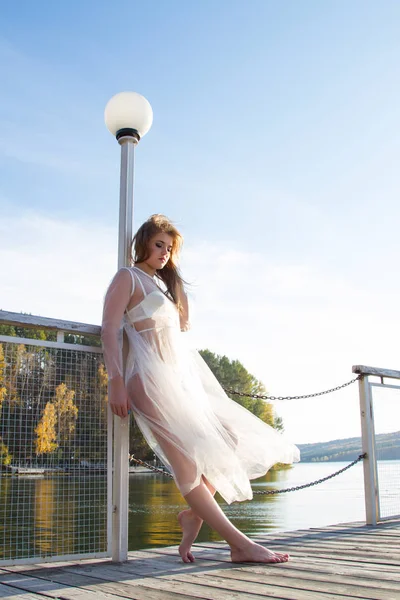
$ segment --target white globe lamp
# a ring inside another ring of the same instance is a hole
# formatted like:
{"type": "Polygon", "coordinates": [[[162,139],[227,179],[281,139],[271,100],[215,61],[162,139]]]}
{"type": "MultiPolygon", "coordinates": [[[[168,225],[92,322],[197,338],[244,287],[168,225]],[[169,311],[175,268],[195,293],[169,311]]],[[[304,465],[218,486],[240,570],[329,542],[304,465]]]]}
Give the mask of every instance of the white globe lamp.
{"type": "Polygon", "coordinates": [[[122,92],[113,96],[106,105],[105,112],[105,122],[108,129],[119,141],[122,137],[132,137],[136,143],[148,132],[151,127],[153,120],[153,113],[151,105],[145,97],[135,92],[122,92]]]}

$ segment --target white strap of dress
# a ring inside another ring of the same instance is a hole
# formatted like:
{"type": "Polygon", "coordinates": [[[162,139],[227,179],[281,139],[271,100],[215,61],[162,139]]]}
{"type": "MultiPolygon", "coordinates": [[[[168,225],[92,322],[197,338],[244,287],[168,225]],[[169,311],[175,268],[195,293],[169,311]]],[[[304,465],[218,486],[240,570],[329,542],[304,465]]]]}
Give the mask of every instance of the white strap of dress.
{"type": "Polygon", "coordinates": [[[131,270],[131,274],[133,278],[133,273],[135,273],[136,277],[139,282],[141,288],[144,296],[145,298],[147,295],[145,289],[140,277],[136,271],[135,270],[131,270]]]}
{"type": "Polygon", "coordinates": [[[121,267],[121,270],[128,270],[131,276],[132,282],[131,294],[130,297],[132,297],[135,287],[135,279],[132,270],[128,267],[121,267]]]}

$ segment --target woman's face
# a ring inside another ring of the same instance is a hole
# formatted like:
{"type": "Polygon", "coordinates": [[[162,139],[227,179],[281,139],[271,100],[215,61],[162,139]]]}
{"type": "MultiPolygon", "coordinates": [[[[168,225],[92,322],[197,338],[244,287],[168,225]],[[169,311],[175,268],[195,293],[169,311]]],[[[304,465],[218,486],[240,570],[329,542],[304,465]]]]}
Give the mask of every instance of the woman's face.
{"type": "Polygon", "coordinates": [[[169,234],[161,232],[152,237],[149,243],[149,257],[144,262],[153,269],[158,270],[163,268],[167,263],[170,257],[173,245],[173,238],[169,234]]]}

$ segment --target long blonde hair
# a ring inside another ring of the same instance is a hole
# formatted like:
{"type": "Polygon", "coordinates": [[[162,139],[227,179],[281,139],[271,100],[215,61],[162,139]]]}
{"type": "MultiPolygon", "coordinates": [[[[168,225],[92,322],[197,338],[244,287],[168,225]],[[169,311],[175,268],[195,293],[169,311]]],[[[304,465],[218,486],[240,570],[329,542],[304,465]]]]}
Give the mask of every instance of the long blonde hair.
{"type": "Polygon", "coordinates": [[[163,281],[166,287],[167,294],[174,303],[181,309],[179,298],[179,288],[183,288],[184,282],[179,272],[178,263],[179,254],[183,243],[183,238],[179,231],[167,217],[161,214],[153,214],[140,226],[133,239],[131,249],[131,255],[133,258],[133,265],[145,261],[149,256],[149,243],[152,238],[159,233],[165,233],[171,236],[173,240],[170,257],[166,265],[161,269],[156,271],[156,276],[163,281]]]}

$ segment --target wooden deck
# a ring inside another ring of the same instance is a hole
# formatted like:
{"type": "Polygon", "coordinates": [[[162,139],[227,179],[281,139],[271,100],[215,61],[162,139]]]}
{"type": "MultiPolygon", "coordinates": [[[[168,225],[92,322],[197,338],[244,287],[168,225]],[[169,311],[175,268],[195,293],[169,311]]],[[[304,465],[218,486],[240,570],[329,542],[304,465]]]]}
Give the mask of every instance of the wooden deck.
{"type": "Polygon", "coordinates": [[[329,527],[268,535],[256,540],[273,549],[291,552],[291,561],[285,564],[275,565],[252,564],[234,565],[230,563],[226,545],[219,543],[199,544],[194,547],[196,562],[190,565],[183,564],[177,554],[176,547],[171,547],[131,552],[127,563],[116,565],[107,560],[88,560],[75,563],[49,563],[31,566],[4,567],[0,569],[0,597],[9,600],[39,600],[45,598],[72,600],[116,600],[123,598],[142,600],[192,600],[199,599],[222,600],[258,600],[269,598],[292,600],[347,600],[352,599],[400,600],[400,520],[393,520],[374,528],[359,524],[334,525],[329,527]]]}

